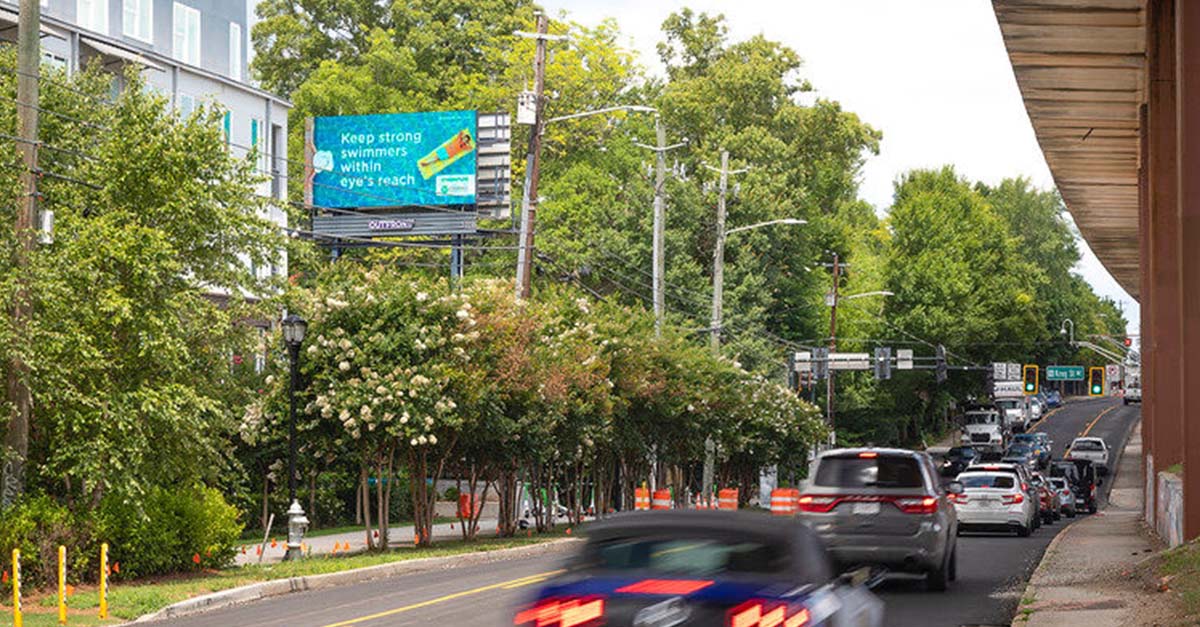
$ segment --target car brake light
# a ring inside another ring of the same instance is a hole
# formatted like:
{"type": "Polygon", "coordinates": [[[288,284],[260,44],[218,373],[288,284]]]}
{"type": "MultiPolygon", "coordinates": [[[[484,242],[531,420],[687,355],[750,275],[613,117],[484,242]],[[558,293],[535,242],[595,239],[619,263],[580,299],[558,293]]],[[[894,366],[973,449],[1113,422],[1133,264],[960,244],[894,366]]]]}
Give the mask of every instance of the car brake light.
{"type": "Polygon", "coordinates": [[[543,599],[532,607],[518,613],[514,620],[514,625],[536,627],[591,627],[602,623],[605,613],[605,602],[603,598],[595,597],[583,598],[559,598],[543,599]]]}
{"type": "Polygon", "coordinates": [[[797,503],[800,510],[804,512],[819,513],[829,513],[838,503],[841,497],[830,496],[802,495],[798,499],[797,503]]]}
{"type": "Polygon", "coordinates": [[[762,600],[751,600],[736,607],[728,612],[727,627],[808,627],[810,620],[810,612],[803,606],[789,615],[787,604],[778,604],[770,607],[762,600]]]}
{"type": "Polygon", "coordinates": [[[867,451],[869,452],[860,452],[858,455],[859,458],[876,458],[879,454],[876,452],[867,451]]]}
{"type": "Polygon", "coordinates": [[[679,595],[687,595],[712,585],[714,582],[710,580],[678,580],[656,579],[647,579],[618,589],[614,592],[626,594],[679,595]]]}
{"type": "Polygon", "coordinates": [[[1024,500],[1024,495],[1019,493],[1011,495],[1006,495],[1002,498],[1004,504],[1021,504],[1024,500]]]}
{"type": "Polygon", "coordinates": [[[935,497],[914,497],[912,498],[898,498],[894,500],[895,505],[903,512],[909,514],[931,514],[936,512],[938,508],[938,499],[935,497]]]}
{"type": "Polygon", "coordinates": [[[1021,485],[1022,491],[1026,491],[1026,493],[1029,489],[1028,483],[1022,482],[1021,485]]]}
{"type": "Polygon", "coordinates": [[[948,494],[948,499],[957,504],[964,504],[968,503],[969,498],[967,494],[948,494]]]}

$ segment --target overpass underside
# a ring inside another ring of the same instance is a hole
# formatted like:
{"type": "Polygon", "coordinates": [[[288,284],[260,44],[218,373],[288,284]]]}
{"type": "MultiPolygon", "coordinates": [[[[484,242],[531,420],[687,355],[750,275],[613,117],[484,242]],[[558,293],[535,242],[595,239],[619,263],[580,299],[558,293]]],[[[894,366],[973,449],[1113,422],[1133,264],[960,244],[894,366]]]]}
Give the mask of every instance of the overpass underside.
{"type": "MultiPolygon", "coordinates": [[[[1030,118],[1057,185],[1083,236],[1112,275],[1141,305],[1144,449],[1149,478],[1182,465],[1183,485],[1182,539],[1200,538],[1200,0],[993,0],[993,5],[1030,118]]],[[[1147,486],[1147,518],[1161,529],[1175,520],[1152,481],[1147,486]]]]}

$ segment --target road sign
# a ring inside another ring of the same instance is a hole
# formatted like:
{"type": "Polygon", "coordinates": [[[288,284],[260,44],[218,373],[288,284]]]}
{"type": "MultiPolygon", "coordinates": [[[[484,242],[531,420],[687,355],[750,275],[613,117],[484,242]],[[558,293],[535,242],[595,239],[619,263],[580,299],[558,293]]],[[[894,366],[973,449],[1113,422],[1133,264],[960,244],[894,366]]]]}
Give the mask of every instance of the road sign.
{"type": "Polygon", "coordinates": [[[1003,362],[993,362],[992,366],[993,368],[993,381],[1003,381],[1007,380],[1007,364],[1003,362]]]}
{"type": "Polygon", "coordinates": [[[1082,381],[1085,377],[1085,370],[1083,366],[1070,366],[1052,365],[1047,367],[1046,372],[1046,377],[1048,381],[1082,381]]]}
{"type": "Polygon", "coordinates": [[[913,369],[913,349],[897,349],[897,364],[896,366],[898,370],[909,370],[913,369]]]}
{"type": "Polygon", "coordinates": [[[1116,382],[1121,380],[1121,366],[1118,364],[1108,364],[1105,369],[1106,375],[1106,380],[1109,382],[1116,382]]]}
{"type": "Polygon", "coordinates": [[[867,353],[829,353],[829,368],[832,370],[867,370],[871,368],[871,355],[867,353]]]}
{"type": "Polygon", "coordinates": [[[1011,381],[1021,381],[1023,377],[1022,364],[1016,363],[1006,363],[1006,375],[1004,380],[1011,381]]]}
{"type": "Polygon", "coordinates": [[[795,371],[801,373],[812,372],[811,353],[806,351],[804,352],[795,352],[794,359],[795,371]]]}

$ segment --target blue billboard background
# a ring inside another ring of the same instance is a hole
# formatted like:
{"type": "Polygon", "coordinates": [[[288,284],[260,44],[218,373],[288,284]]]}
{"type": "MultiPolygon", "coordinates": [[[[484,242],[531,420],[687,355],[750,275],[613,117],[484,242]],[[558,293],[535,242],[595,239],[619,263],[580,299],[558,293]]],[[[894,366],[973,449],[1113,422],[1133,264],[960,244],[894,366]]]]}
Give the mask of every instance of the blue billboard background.
{"type": "Polygon", "coordinates": [[[466,205],[476,203],[475,183],[478,153],[476,111],[437,112],[321,117],[314,120],[314,203],[319,207],[346,208],[422,205],[466,205]]]}

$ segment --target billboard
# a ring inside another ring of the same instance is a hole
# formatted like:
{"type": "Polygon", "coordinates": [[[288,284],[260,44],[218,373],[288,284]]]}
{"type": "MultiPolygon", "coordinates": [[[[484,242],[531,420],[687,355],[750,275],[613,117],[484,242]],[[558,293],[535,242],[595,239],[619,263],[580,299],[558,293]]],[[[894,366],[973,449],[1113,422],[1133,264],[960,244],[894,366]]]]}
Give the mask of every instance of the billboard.
{"type": "Polygon", "coordinates": [[[389,207],[421,205],[474,205],[476,201],[476,179],[478,147],[476,111],[435,112],[322,117],[314,119],[312,140],[313,202],[317,207],[340,208],[389,207]]]}

